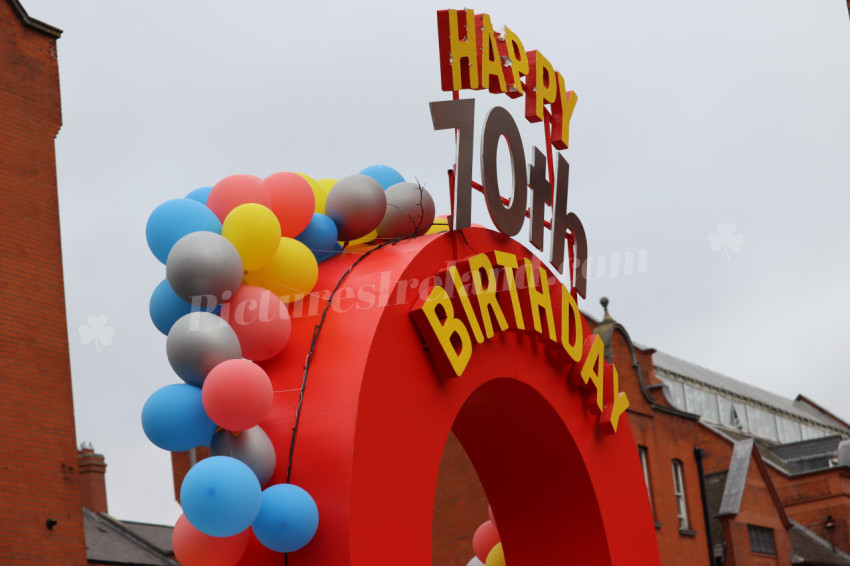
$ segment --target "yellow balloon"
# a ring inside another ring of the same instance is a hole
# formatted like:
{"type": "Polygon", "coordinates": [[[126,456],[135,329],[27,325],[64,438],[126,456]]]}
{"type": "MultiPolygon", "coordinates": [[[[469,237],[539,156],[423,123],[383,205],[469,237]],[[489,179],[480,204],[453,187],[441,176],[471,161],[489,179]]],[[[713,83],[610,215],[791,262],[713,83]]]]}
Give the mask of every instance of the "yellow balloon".
{"type": "Polygon", "coordinates": [[[310,185],[315,197],[315,213],[324,213],[325,209],[325,203],[329,189],[330,188],[325,189],[320,182],[305,174],[301,173],[295,173],[305,179],[310,185]]]}
{"type": "Polygon", "coordinates": [[[485,566],[506,566],[503,548],[501,541],[494,546],[488,554],[486,559],[485,566]]]}
{"type": "Polygon", "coordinates": [[[439,217],[435,218],[430,228],[426,231],[426,235],[434,234],[444,232],[449,230],[448,219],[443,217],[439,217]]]}
{"type": "MultiPolygon", "coordinates": [[[[328,195],[332,187],[336,184],[338,180],[329,178],[325,178],[323,179],[319,179],[317,182],[323,192],[323,196],[321,198],[321,202],[322,210],[316,212],[324,212],[325,203],[328,195]]],[[[320,197],[316,196],[317,204],[320,197]]]]}
{"type": "Polygon", "coordinates": [[[307,246],[294,239],[284,237],[280,239],[278,248],[270,261],[258,269],[246,273],[245,280],[249,285],[259,286],[270,290],[286,303],[295,302],[313,290],[318,278],[318,264],[316,258],[307,246]]]}
{"type": "Polygon", "coordinates": [[[280,241],[281,231],[279,222],[275,214],[268,208],[262,205],[254,203],[247,203],[236,207],[227,215],[222,225],[222,235],[232,243],[237,250],[242,260],[244,270],[256,269],[270,261],[278,247],[280,241]]]}

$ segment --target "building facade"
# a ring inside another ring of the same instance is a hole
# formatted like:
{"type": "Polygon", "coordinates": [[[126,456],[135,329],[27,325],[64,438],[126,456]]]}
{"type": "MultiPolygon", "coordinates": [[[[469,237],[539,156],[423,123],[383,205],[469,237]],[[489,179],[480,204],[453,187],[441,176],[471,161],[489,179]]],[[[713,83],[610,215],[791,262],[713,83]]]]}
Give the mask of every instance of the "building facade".
{"type": "MultiPolygon", "coordinates": [[[[663,566],[704,565],[766,566],[775,564],[828,565],[849,565],[850,457],[840,455],[841,441],[850,438],[850,426],[803,396],[789,400],[632,342],[625,328],[609,316],[605,299],[606,314],[598,323],[587,317],[605,344],[607,360],[618,367],[620,389],[630,397],[628,416],[644,474],[663,566]]],[[[460,444],[450,436],[443,458],[434,511],[433,564],[466,564],[472,554],[471,539],[477,527],[488,518],[486,496],[460,444]]]]}
{"type": "Polygon", "coordinates": [[[31,18],[17,0],[4,0],[0,2],[0,150],[0,169],[3,181],[0,190],[0,342],[0,493],[0,563],[21,565],[66,564],[86,564],[86,553],[78,470],[65,311],[54,142],[61,125],[60,98],[56,43],[60,30],[31,18]]]}

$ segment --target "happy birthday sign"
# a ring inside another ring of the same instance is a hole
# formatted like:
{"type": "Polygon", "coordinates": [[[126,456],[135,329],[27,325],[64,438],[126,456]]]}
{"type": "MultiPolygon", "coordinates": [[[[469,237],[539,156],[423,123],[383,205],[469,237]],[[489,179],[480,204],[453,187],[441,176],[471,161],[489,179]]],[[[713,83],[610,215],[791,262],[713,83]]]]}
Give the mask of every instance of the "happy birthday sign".
{"type": "Polygon", "coordinates": [[[579,218],[567,209],[569,164],[559,153],[554,157],[552,149],[566,149],[569,137],[569,124],[577,99],[575,92],[566,90],[563,77],[539,51],[526,52],[519,38],[506,27],[503,34],[495,32],[487,14],[474,14],[473,10],[444,10],[438,12],[438,26],[442,88],[455,94],[454,100],[430,103],[434,129],[454,129],[456,133],[457,155],[451,178],[452,204],[451,224],[455,230],[471,226],[471,188],[483,191],[489,214],[497,229],[508,236],[514,236],[522,229],[526,216],[530,218],[529,242],[541,252],[544,248],[544,228],[550,228],[550,262],[558,272],[564,273],[565,239],[569,249],[568,271],[574,294],[586,297],[587,244],[584,228],[579,218]],[[492,92],[503,92],[514,98],[524,95],[526,99],[525,116],[531,122],[543,121],[546,140],[546,154],[533,147],[531,165],[527,168],[522,139],[516,122],[504,108],[494,107],[489,111],[485,120],[480,151],[482,184],[472,182],[472,165],[475,99],[457,99],[459,89],[486,89],[492,92]],[[498,145],[502,138],[506,138],[513,172],[512,198],[501,197],[497,170],[498,145]],[[551,207],[551,220],[545,220],[547,206],[551,207]],[[526,186],[532,191],[530,207],[526,186]]]}
{"type": "Polygon", "coordinates": [[[567,91],[564,78],[538,50],[526,51],[519,37],[508,28],[504,27],[504,33],[495,32],[488,14],[475,14],[472,9],[462,10],[444,10],[438,12],[438,26],[442,87],[443,91],[458,91],[464,89],[486,89],[493,93],[504,93],[513,98],[525,96],[525,117],[532,123],[543,121],[546,117],[545,107],[549,106],[552,121],[551,140],[546,140],[557,149],[567,149],[569,140],[569,123],[578,98],[574,91],[567,91]]]}

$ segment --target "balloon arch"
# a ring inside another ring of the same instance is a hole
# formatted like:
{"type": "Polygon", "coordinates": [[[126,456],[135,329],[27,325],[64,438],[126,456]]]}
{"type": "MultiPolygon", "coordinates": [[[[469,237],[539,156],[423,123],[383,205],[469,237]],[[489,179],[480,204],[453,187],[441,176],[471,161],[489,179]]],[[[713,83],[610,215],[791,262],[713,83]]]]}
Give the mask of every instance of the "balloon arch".
{"type": "MultiPolygon", "coordinates": [[[[151,316],[167,337],[168,360],[185,383],[164,388],[150,397],[142,415],[144,430],[155,444],[172,451],[212,442],[214,457],[201,461],[186,476],[180,496],[185,511],[174,531],[174,549],[182,564],[322,565],[431,564],[433,506],[440,460],[450,430],[455,433],[474,466],[490,502],[504,555],[485,564],[658,564],[658,552],[650,507],[634,440],[625,414],[607,435],[589,394],[567,380],[576,365],[557,341],[544,338],[541,330],[504,327],[475,342],[458,377],[452,377],[423,324],[422,307],[450,269],[473,257],[510,256],[537,269],[555,311],[561,308],[560,292],[549,295],[550,276],[530,252],[503,234],[475,227],[456,232],[386,239],[382,246],[354,246],[322,262],[309,288],[282,310],[265,289],[248,284],[212,284],[186,291],[196,281],[177,262],[188,234],[158,234],[156,211],[147,225],[151,249],[165,248],[168,285],[151,299],[151,316]],[[198,295],[206,299],[186,307],[198,295]]],[[[236,260],[211,245],[191,245],[186,257],[212,256],[211,264],[241,260],[246,265],[244,245],[235,236],[236,260]]],[[[464,320],[463,290],[448,299],[459,320],[464,320]]],[[[450,342],[455,355],[467,348],[453,335],[450,342]]],[[[523,304],[521,310],[541,325],[533,307],[523,304]]],[[[453,317],[445,303],[437,325],[453,317]]],[[[498,299],[509,313],[511,305],[502,292],[498,299]]],[[[287,290],[298,289],[299,281],[288,280],[287,290]]]]}

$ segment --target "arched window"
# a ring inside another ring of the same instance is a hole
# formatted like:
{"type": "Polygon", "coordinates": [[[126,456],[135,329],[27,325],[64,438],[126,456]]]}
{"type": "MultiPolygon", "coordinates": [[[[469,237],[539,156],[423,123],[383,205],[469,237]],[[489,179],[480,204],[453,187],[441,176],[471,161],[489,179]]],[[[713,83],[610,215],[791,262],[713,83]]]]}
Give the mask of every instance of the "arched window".
{"type": "Polygon", "coordinates": [[[679,530],[687,530],[690,528],[687,511],[684,482],[683,465],[680,460],[673,460],[672,464],[674,484],[674,490],[677,506],[679,525],[679,530]]]}

